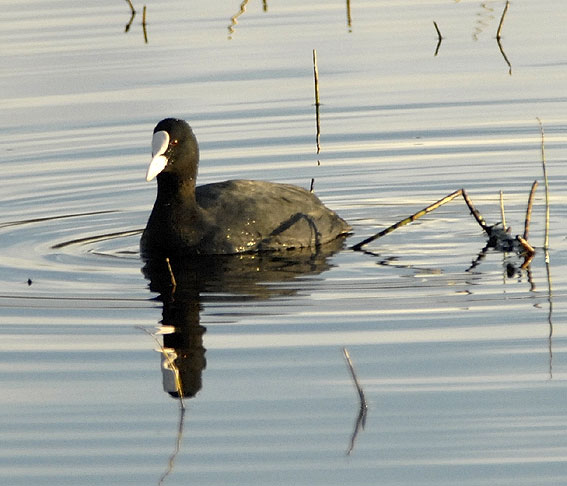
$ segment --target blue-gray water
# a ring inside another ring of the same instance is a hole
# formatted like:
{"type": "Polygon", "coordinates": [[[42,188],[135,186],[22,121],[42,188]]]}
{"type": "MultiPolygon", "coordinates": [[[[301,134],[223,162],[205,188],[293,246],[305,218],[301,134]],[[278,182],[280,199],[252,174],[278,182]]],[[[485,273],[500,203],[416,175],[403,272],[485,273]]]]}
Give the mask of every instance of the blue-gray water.
{"type": "Polygon", "coordinates": [[[352,2],[349,27],[345,2],[251,1],[233,23],[241,3],[168,1],[147,5],[147,45],[141,24],[143,4],[134,3],[137,13],[125,34],[130,12],[127,2],[107,0],[91,5],[50,0],[42,2],[1,1],[0,148],[2,175],[0,205],[0,482],[7,485],[230,484],[267,485],[562,485],[567,483],[566,306],[567,72],[565,15],[555,2],[511,2],[503,27],[500,47],[494,38],[505,1],[352,2]],[[500,221],[499,191],[503,190],[508,226],[521,235],[530,183],[539,180],[529,236],[537,252],[527,271],[516,255],[489,251],[479,258],[487,240],[460,198],[368,246],[366,253],[346,249],[313,261],[247,260],[224,269],[179,271],[178,278],[198,282],[160,300],[138,256],[138,240],[154,201],[155,185],[144,181],[154,123],[171,114],[189,120],[201,144],[200,183],[235,178],[266,179],[308,186],[314,177],[316,194],[354,226],[351,245],[464,186],[489,223],[500,221]],[[187,400],[181,428],[179,403],[164,391],[162,368],[169,365],[162,352],[168,329],[160,328],[160,321],[186,320],[195,346],[189,353],[195,397],[187,400]],[[342,354],[343,346],[349,350],[368,401],[368,419],[347,456],[360,405],[342,354]],[[536,116],[543,122],[551,201],[549,267],[543,249],[545,219],[540,131],[536,116]],[[321,103],[321,153],[316,153],[312,50],[318,53],[321,103]],[[435,20],[444,37],[437,53],[435,20]]]}

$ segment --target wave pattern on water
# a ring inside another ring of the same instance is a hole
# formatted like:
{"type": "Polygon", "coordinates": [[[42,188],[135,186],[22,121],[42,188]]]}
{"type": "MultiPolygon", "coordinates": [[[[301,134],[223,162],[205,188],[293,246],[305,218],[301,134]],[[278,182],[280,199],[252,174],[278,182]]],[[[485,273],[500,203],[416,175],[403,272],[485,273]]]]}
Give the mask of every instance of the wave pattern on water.
{"type": "Polygon", "coordinates": [[[55,0],[28,3],[4,1],[0,33],[6,58],[0,75],[3,97],[0,139],[3,187],[0,197],[0,428],[2,432],[0,481],[12,485],[156,484],[166,475],[165,484],[360,484],[407,485],[471,485],[566,484],[566,355],[567,240],[562,231],[567,213],[565,27],[550,1],[510,5],[501,42],[513,67],[511,77],[493,36],[502,2],[353,2],[347,16],[344,4],[250,2],[229,41],[226,28],[240,4],[167,1],[148,7],[148,45],[143,42],[139,11],[125,34],[131,14],[126,2],[105,1],[92,7],[55,0]],[[147,266],[139,258],[138,241],[155,197],[155,185],[143,182],[155,122],[171,114],[191,121],[201,145],[200,184],[230,178],[266,179],[313,187],[323,201],[351,223],[355,231],[344,246],[319,255],[255,256],[147,266]],[[537,254],[527,270],[517,254],[485,250],[486,237],[459,199],[355,252],[347,248],[464,186],[490,225],[500,220],[499,191],[504,193],[507,220],[514,234],[521,232],[530,184],[541,177],[541,143],[536,116],[543,119],[551,194],[551,240],[548,256],[543,251],[543,191],[537,192],[530,234],[537,254]],[[360,402],[342,356],[347,345],[369,405],[367,421],[347,459],[360,402]],[[319,53],[321,153],[316,152],[312,49],[319,53]],[[430,20],[435,18],[445,37],[435,56],[437,39],[430,20]],[[179,413],[179,395],[185,400],[186,415],[179,413]]]}

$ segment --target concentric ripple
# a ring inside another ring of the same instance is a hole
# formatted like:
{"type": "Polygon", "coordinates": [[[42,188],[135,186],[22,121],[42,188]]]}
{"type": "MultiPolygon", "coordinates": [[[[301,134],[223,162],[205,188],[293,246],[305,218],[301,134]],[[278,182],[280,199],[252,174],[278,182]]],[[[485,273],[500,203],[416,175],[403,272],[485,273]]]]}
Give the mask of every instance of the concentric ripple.
{"type": "Polygon", "coordinates": [[[121,211],[104,210],[92,212],[69,214],[6,222],[0,226],[0,237],[4,243],[0,266],[4,277],[0,283],[2,287],[1,294],[4,298],[34,296],[34,297],[95,299],[100,298],[120,298],[140,284],[140,264],[138,246],[139,236],[142,230],[124,223],[136,219],[121,211]]]}

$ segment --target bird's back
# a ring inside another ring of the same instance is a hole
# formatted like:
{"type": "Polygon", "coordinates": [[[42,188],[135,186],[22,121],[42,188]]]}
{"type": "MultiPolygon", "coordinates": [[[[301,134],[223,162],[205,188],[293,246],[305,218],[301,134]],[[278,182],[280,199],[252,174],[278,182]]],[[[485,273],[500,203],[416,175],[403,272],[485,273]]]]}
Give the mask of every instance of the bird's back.
{"type": "Polygon", "coordinates": [[[248,251],[265,251],[312,247],[316,247],[329,242],[350,231],[350,226],[334,212],[324,206],[315,195],[297,186],[262,181],[232,180],[224,182],[203,185],[196,188],[197,205],[202,211],[204,228],[202,244],[218,253],[236,253],[248,251]]]}

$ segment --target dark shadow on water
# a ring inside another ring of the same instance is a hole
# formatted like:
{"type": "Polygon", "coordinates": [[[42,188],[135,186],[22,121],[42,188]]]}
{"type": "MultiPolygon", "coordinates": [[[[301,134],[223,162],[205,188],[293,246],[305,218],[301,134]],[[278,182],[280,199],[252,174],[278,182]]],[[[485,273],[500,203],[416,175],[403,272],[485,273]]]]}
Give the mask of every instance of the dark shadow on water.
{"type": "Polygon", "coordinates": [[[206,365],[203,337],[207,329],[200,324],[200,312],[205,301],[223,301],[252,302],[296,294],[301,287],[299,280],[297,286],[288,285],[299,277],[317,275],[331,268],[330,257],[345,247],[343,238],[329,244],[322,246],[316,252],[308,251],[268,252],[264,253],[217,256],[205,256],[171,260],[159,259],[146,261],[143,270],[144,275],[150,282],[150,290],[159,294],[158,298],[163,304],[160,332],[163,336],[163,375],[164,389],[173,396],[193,397],[202,387],[201,375],[206,365]],[[175,373],[179,373],[180,390],[176,389],[175,373]],[[287,283],[283,287],[277,283],[287,283]]]}
{"type": "Polygon", "coordinates": [[[163,303],[162,316],[158,334],[164,335],[161,347],[161,366],[164,391],[179,400],[179,421],[174,451],[170,457],[165,471],[157,483],[161,485],[173,470],[176,457],[180,450],[186,409],[184,399],[195,397],[202,387],[202,375],[207,365],[204,338],[207,329],[200,324],[200,313],[206,301],[230,301],[253,302],[296,294],[301,288],[300,280],[297,286],[288,285],[299,277],[317,275],[331,268],[330,258],[344,247],[344,239],[339,239],[315,251],[296,251],[218,256],[205,256],[171,260],[163,258],[146,261],[142,269],[144,276],[150,281],[149,290],[160,294],[155,298],[163,303]],[[277,284],[286,283],[283,287],[277,284]]]}

